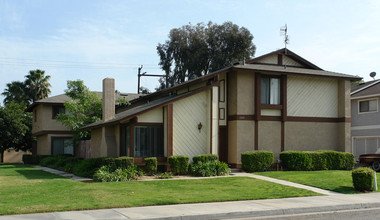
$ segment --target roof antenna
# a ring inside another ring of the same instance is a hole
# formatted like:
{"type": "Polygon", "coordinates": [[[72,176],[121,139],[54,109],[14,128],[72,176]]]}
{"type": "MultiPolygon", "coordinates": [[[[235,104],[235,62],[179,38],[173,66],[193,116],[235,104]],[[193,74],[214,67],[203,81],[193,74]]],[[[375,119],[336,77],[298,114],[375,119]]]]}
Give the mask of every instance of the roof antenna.
{"type": "Polygon", "coordinates": [[[286,55],[287,53],[287,44],[289,44],[289,37],[287,33],[287,24],[284,25],[286,26],[281,27],[280,30],[280,35],[283,36],[284,36],[285,52],[286,55]]]}
{"type": "Polygon", "coordinates": [[[370,77],[374,78],[372,79],[375,80],[376,72],[371,72],[370,75],[370,77]]]}

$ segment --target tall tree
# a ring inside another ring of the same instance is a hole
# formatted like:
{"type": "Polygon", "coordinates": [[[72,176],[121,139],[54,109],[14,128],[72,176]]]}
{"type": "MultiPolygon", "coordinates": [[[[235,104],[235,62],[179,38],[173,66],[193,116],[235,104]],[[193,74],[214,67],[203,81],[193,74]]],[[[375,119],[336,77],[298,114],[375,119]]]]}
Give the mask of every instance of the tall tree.
{"type": "Polygon", "coordinates": [[[29,103],[29,98],[27,94],[26,87],[24,82],[16,81],[12,81],[11,83],[7,83],[3,93],[1,94],[5,96],[4,101],[3,99],[4,104],[8,103],[12,101],[15,101],[19,103],[29,103]]]}
{"type": "MultiPolygon", "coordinates": [[[[194,26],[190,24],[177,28],[172,29],[169,34],[169,39],[163,44],[158,44],[157,51],[160,58],[159,64],[168,76],[168,85],[172,86],[175,84],[184,82],[187,80],[198,77],[228,66],[234,62],[253,57],[256,49],[255,45],[252,42],[253,36],[248,29],[239,26],[230,22],[226,22],[221,25],[210,22],[206,25],[201,22],[194,26]]],[[[165,78],[160,78],[160,89],[165,88],[165,78]]]]}
{"type": "Polygon", "coordinates": [[[70,79],[67,83],[67,88],[65,91],[66,95],[73,99],[72,101],[66,101],[64,105],[66,110],[68,114],[58,114],[56,119],[69,128],[73,133],[73,137],[74,143],[80,140],[85,140],[90,139],[91,135],[90,131],[81,131],[80,128],[91,123],[101,120],[102,114],[102,102],[98,96],[94,93],[90,91],[84,84],[82,80],[70,81],[70,79]]]}
{"type": "Polygon", "coordinates": [[[0,152],[1,162],[5,161],[4,160],[4,151],[11,148],[19,149],[24,150],[31,148],[31,136],[27,135],[31,128],[30,126],[32,119],[31,113],[28,113],[24,111],[26,107],[24,103],[18,103],[14,101],[11,101],[4,106],[0,106],[0,152]]]}
{"type": "Polygon", "coordinates": [[[49,82],[50,78],[49,74],[45,76],[45,71],[37,69],[38,70],[32,70],[28,72],[30,73],[24,77],[26,78],[25,83],[26,89],[28,94],[31,99],[32,103],[38,100],[45,98],[47,98],[50,93],[51,93],[50,88],[51,86],[49,82]]]}

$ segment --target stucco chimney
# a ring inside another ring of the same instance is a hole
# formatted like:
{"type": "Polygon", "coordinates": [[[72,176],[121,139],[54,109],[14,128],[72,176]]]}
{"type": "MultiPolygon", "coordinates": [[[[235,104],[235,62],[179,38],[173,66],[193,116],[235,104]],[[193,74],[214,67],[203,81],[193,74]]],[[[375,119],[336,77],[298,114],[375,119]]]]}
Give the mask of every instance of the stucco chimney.
{"type": "Polygon", "coordinates": [[[103,97],[102,104],[102,117],[103,121],[107,121],[115,118],[115,80],[112,78],[107,78],[103,79],[103,88],[102,99],[103,97]]]}

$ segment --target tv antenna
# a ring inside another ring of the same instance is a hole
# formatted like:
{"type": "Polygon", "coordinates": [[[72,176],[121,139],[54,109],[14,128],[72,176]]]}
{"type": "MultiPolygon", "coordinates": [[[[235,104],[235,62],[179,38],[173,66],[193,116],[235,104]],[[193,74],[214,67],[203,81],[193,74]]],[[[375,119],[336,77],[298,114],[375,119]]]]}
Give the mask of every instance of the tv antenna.
{"type": "Polygon", "coordinates": [[[374,78],[372,79],[375,80],[376,72],[371,72],[370,75],[370,77],[374,78]]]}
{"type": "Polygon", "coordinates": [[[289,37],[287,33],[287,24],[284,24],[286,25],[280,28],[280,32],[281,36],[285,36],[284,37],[285,50],[286,52],[287,44],[289,44],[289,37]]]}
{"type": "Polygon", "coordinates": [[[151,74],[147,74],[147,72],[145,72],[141,73],[143,66],[142,64],[138,69],[138,83],[137,94],[140,94],[140,83],[141,79],[139,79],[143,76],[154,77],[166,77],[166,88],[168,88],[168,77],[167,75],[151,74]]]}

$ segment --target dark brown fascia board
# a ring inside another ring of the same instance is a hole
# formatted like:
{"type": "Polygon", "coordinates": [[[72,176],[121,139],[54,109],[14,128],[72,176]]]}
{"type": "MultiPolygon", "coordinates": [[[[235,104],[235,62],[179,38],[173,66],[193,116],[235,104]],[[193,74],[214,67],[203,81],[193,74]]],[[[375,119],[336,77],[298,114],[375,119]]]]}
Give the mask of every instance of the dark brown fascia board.
{"type": "Polygon", "coordinates": [[[182,99],[192,95],[194,95],[203,91],[211,88],[214,85],[210,85],[199,89],[186,93],[187,94],[164,102],[155,106],[152,106],[152,107],[128,116],[124,118],[121,118],[116,120],[95,125],[91,126],[86,126],[79,129],[82,130],[80,131],[93,129],[106,126],[110,126],[120,124],[129,120],[135,117],[140,114],[142,114],[151,110],[165,106],[178,100],[178,99],[182,99]]]}
{"type": "Polygon", "coordinates": [[[48,134],[74,134],[71,131],[67,130],[43,130],[32,134],[32,136],[38,136],[48,134]]]}
{"type": "Polygon", "coordinates": [[[316,70],[324,70],[319,67],[303,58],[290,50],[285,48],[283,48],[278,50],[277,50],[252,59],[246,62],[246,63],[251,64],[256,62],[260,60],[261,59],[277,54],[283,54],[287,55],[291,57],[295,60],[302,64],[306,65],[306,66],[316,70]]]}

